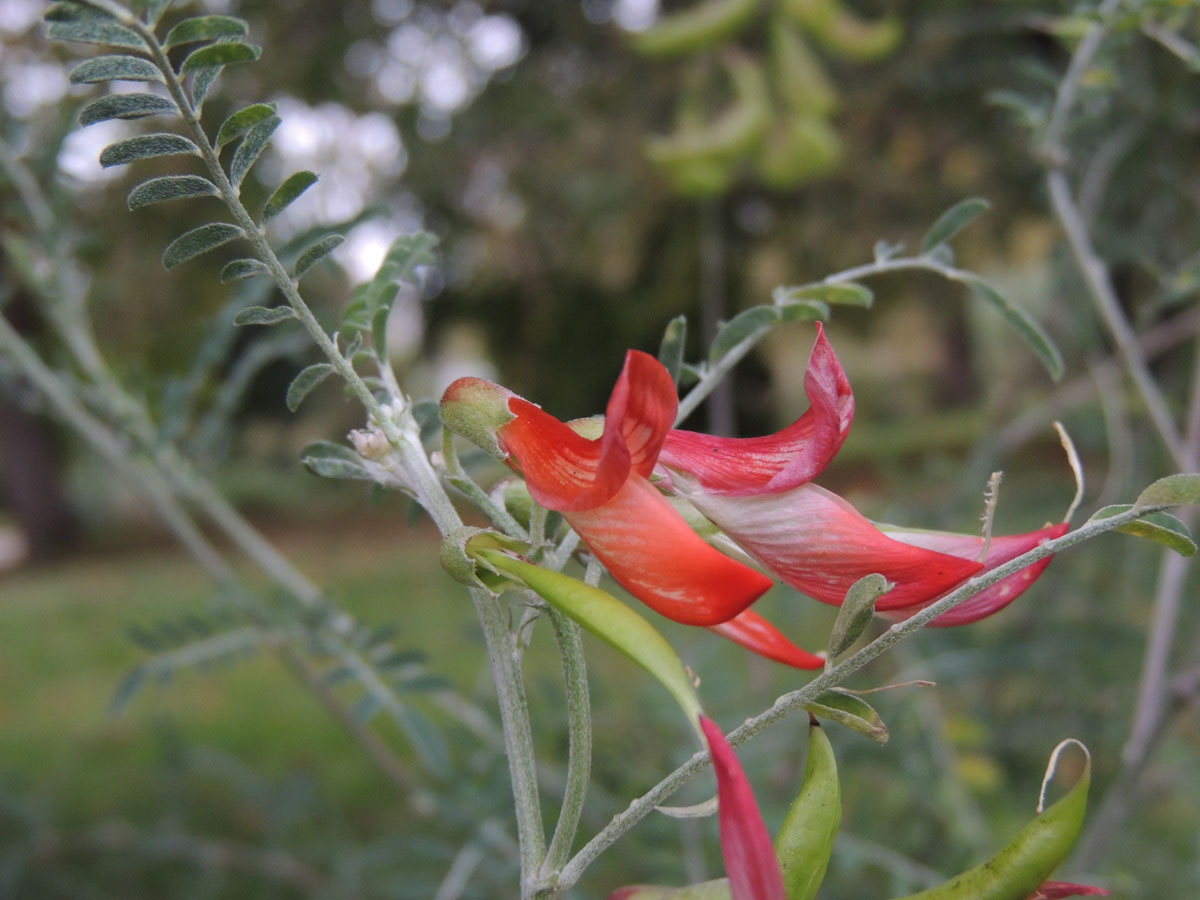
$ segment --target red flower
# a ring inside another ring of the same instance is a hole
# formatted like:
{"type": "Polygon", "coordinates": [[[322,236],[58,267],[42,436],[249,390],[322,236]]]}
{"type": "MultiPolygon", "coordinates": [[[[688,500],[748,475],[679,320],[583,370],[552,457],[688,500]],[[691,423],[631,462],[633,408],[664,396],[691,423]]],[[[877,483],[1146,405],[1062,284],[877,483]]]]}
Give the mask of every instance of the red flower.
{"type": "MultiPolygon", "coordinates": [[[[764,656],[802,668],[821,668],[824,660],[797,647],[749,607],[772,583],[768,577],[725,555],[701,539],[650,480],[655,474],[662,488],[686,498],[736,544],[782,580],[818,600],[839,606],[855,580],[879,572],[896,586],[876,605],[881,613],[911,614],[974,576],[1066,531],[1065,523],[1022,535],[994,538],[983,561],[981,537],[878,528],[843,499],[811,483],[842,447],[854,415],[854,399],[849,382],[820,325],[804,381],[811,408],[796,422],[774,435],[755,438],[724,438],[671,429],[678,407],[675,385],[665,368],[645,352],[629,351],[600,427],[595,419],[566,424],[505,389],[479,379],[459,379],[444,394],[443,415],[448,424],[497,455],[525,477],[531,496],[548,509],[559,510],[617,582],[659,613],[684,624],[706,626],[764,656]]],[[[939,625],[963,624],[991,614],[1016,598],[1048,565],[1048,558],[999,583],[934,622],[939,625]]]]}
{"type": "Polygon", "coordinates": [[[1097,887],[1064,882],[1045,882],[1026,900],[1059,900],[1063,898],[1075,896],[1110,896],[1110,891],[1097,887]]]}

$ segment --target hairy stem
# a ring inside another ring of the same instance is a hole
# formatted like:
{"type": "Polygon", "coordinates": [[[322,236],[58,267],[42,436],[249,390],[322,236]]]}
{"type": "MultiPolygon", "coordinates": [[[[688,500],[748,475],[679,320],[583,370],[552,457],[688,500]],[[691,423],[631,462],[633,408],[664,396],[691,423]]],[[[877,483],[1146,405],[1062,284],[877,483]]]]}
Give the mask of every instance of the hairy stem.
{"type": "MultiPolygon", "coordinates": [[[[1111,531],[1165,507],[1146,506],[1111,517],[1088,522],[1074,531],[1044,543],[998,567],[970,580],[956,590],[905,620],[895,624],[873,641],[797,690],[777,698],[771,707],[746,721],[727,736],[734,747],[748,740],[793,712],[812,702],[822,691],[832,688],[937,617],[1005,578],[1038,561],[1105,532],[1111,531]]],[[[560,889],[574,885],[588,866],[605,850],[709,763],[708,753],[700,750],[646,793],[633,801],[581,849],[564,868],[559,879],[560,889]]]]}

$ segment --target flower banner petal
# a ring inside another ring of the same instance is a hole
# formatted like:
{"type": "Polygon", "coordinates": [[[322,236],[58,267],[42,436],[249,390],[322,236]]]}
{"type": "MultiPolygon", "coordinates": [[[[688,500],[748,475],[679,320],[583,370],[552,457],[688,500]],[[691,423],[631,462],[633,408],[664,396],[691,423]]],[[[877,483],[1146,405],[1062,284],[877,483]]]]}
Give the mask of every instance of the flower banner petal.
{"type": "Polygon", "coordinates": [[[796,422],[774,435],[750,438],[725,438],[681,430],[670,431],[663,445],[660,460],[667,468],[691,474],[707,493],[745,495],[787,490],[809,481],[823,471],[845,441],[854,415],[854,398],[848,379],[818,322],[818,336],[806,371],[805,386],[811,407],[796,422]]]}
{"type": "Polygon", "coordinates": [[[842,498],[811,483],[780,493],[749,496],[727,496],[705,493],[692,479],[682,475],[675,479],[676,489],[742,548],[785,582],[813,598],[839,606],[854,583],[868,574],[879,573],[896,586],[875,605],[878,612],[921,604],[941,595],[984,568],[981,563],[894,540],[883,533],[842,498]]]}
{"type": "Polygon", "coordinates": [[[772,579],[716,550],[699,537],[670,503],[644,478],[634,475],[609,502],[592,509],[565,512],[565,518],[618,583],[657,612],[682,624],[712,626],[735,617],[773,585],[772,579]]]}

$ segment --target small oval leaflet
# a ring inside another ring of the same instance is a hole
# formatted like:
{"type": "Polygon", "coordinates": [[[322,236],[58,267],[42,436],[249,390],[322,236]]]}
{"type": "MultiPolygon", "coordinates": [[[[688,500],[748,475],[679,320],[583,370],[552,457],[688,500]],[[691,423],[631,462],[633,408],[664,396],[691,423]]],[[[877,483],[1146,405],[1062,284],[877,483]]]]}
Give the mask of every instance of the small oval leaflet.
{"type": "Polygon", "coordinates": [[[1061,352],[1037,322],[1022,309],[1014,305],[985,280],[973,274],[956,270],[942,271],[946,277],[968,285],[980,298],[985,300],[1000,312],[1008,323],[1025,339],[1055,381],[1061,378],[1064,366],[1061,352]]]}
{"type": "Polygon", "coordinates": [[[1180,505],[1200,503],[1200,474],[1175,474],[1159,479],[1142,491],[1135,502],[1135,506],[1140,507],[1151,505],[1180,505]]]}
{"type": "Polygon", "coordinates": [[[371,473],[363,466],[361,458],[351,448],[328,441],[317,441],[306,446],[301,455],[301,462],[314,474],[322,477],[374,481],[371,473]]]}
{"type": "Polygon", "coordinates": [[[309,270],[331,252],[344,242],[345,238],[339,234],[333,234],[321,239],[308,247],[300,256],[297,261],[293,273],[293,277],[298,280],[309,270]]]}
{"type": "MultiPolygon", "coordinates": [[[[243,258],[231,261],[224,266],[220,275],[220,279],[224,284],[262,274],[268,274],[266,266],[257,259],[249,258],[243,258]]],[[[239,322],[236,317],[233,324],[252,324],[249,322],[239,322]]],[[[277,309],[290,309],[290,307],[278,307],[277,309]]],[[[263,307],[250,307],[254,309],[263,309],[263,307]]],[[[249,310],[243,310],[239,317],[249,310]]],[[[271,323],[257,323],[253,324],[271,324],[271,323]]]]}
{"type": "Polygon", "coordinates": [[[92,84],[115,80],[150,82],[163,82],[163,76],[157,67],[151,62],[143,58],[129,55],[105,55],[86,60],[75,67],[72,71],[69,79],[72,84],[92,84]]]}
{"type": "Polygon", "coordinates": [[[686,316],[680,315],[671,320],[666,327],[659,349],[658,358],[671,375],[672,379],[678,386],[681,369],[684,359],[687,329],[687,321],[686,316]]]}
{"type": "Polygon", "coordinates": [[[276,108],[274,104],[262,103],[255,103],[232,114],[220,126],[213,146],[219,150],[228,143],[240,136],[253,126],[264,119],[275,114],[276,108]]]}
{"type": "Polygon", "coordinates": [[[886,743],[889,737],[889,730],[873,707],[859,697],[837,688],[832,688],[821,693],[803,708],[818,718],[832,720],[881,744],[886,743]]]}
{"type": "Polygon", "coordinates": [[[226,223],[212,223],[187,231],[168,245],[163,254],[163,265],[169,269],[196,256],[243,236],[242,230],[236,226],[226,223]]]}
{"type": "Polygon", "coordinates": [[[279,116],[272,114],[251,127],[238,147],[230,164],[229,176],[233,187],[239,187],[245,176],[266,147],[273,133],[281,122],[279,116]]]}
{"type": "Polygon", "coordinates": [[[290,412],[295,412],[308,394],[335,371],[333,365],[329,363],[316,363],[301,370],[292,381],[287,390],[286,399],[286,404],[290,412]]]}
{"type": "Polygon", "coordinates": [[[976,197],[962,200],[943,213],[934,223],[924,237],[921,244],[921,253],[927,253],[948,241],[980,215],[990,209],[991,203],[985,199],[976,197]]]}
{"type": "Polygon", "coordinates": [[[79,122],[85,126],[112,119],[134,119],[157,115],[175,115],[179,112],[173,102],[157,95],[146,93],[123,93],[107,95],[89,103],[79,114],[79,122]]]}
{"type": "Polygon", "coordinates": [[[894,587],[883,575],[875,573],[863,577],[854,583],[847,593],[845,600],[839,609],[829,640],[827,658],[832,660],[849,648],[862,634],[870,623],[874,615],[875,605],[878,599],[894,587]]]}
{"type": "Polygon", "coordinates": [[[54,39],[142,50],[146,49],[146,44],[137,33],[122,25],[106,14],[74,4],[59,3],[51,7],[43,17],[50,23],[47,32],[48,36],[54,39]]]}
{"type": "MultiPolygon", "coordinates": [[[[235,316],[232,323],[236,326],[255,325],[271,326],[297,317],[290,306],[265,307],[259,306],[252,306],[239,311],[235,316]]],[[[254,262],[247,260],[238,260],[234,262],[254,262]]]]}
{"type": "MultiPolygon", "coordinates": [[[[1147,515],[1143,518],[1116,528],[1118,532],[1149,539],[1168,547],[1183,556],[1190,556],[1196,554],[1198,548],[1188,527],[1176,517],[1166,512],[1156,512],[1147,515]]],[[[1112,517],[1128,511],[1134,507],[1127,504],[1105,506],[1090,517],[1089,522],[1112,517]]]]}
{"type": "Polygon", "coordinates": [[[138,185],[131,190],[127,199],[128,208],[132,210],[164,201],[201,196],[218,195],[218,188],[206,178],[194,175],[181,176],[167,176],[151,179],[138,185]]]}
{"type": "Polygon", "coordinates": [[[190,139],[173,133],[154,133],[130,138],[108,146],[100,154],[100,165],[105,168],[128,163],[140,159],[176,155],[199,155],[199,149],[190,139]]]}
{"type": "Polygon", "coordinates": [[[248,32],[248,23],[241,19],[222,15],[206,15],[186,19],[175,25],[168,33],[163,43],[164,49],[187,43],[212,40],[224,40],[240,38],[248,32]]]}
{"type": "Polygon", "coordinates": [[[739,344],[748,339],[754,338],[766,333],[772,325],[780,320],[780,311],[774,306],[759,305],[741,312],[720,326],[709,350],[709,362],[714,365],[739,344]]]}
{"type": "Polygon", "coordinates": [[[804,285],[778,287],[772,293],[772,300],[776,305],[784,306],[801,301],[816,301],[836,305],[844,305],[868,308],[872,305],[874,297],[873,292],[864,285],[854,282],[841,282],[828,284],[819,283],[804,285]]]}
{"type": "Polygon", "coordinates": [[[186,57],[179,69],[179,74],[183,75],[204,69],[257,60],[261,55],[261,46],[236,42],[234,43],[220,43],[206,46],[196,50],[186,57]]]}
{"type": "Polygon", "coordinates": [[[287,178],[274,192],[265,204],[260,220],[263,225],[272,219],[286,208],[317,182],[318,177],[315,173],[306,170],[295,173],[287,178]]]}

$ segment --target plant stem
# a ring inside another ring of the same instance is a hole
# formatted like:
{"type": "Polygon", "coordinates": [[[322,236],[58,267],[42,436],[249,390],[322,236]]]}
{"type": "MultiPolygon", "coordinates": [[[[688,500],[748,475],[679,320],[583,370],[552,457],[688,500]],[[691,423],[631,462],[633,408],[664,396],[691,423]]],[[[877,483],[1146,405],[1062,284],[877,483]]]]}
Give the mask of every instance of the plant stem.
{"type": "Polygon", "coordinates": [[[580,625],[551,607],[549,614],[556,636],[562,661],[567,700],[568,746],[567,777],[559,816],[541,873],[543,880],[558,871],[567,860],[579,826],[590,775],[592,732],[587,673],[580,625]]]}
{"type": "MultiPolygon", "coordinates": [[[[1038,561],[1098,535],[1113,530],[1166,507],[1145,506],[1110,517],[1088,522],[1063,536],[1046,542],[998,567],[970,580],[938,601],[891,627],[876,639],[796,691],[780,696],[767,710],[747,720],[727,736],[734,747],[748,740],[789,714],[812,702],[820,693],[841,683],[849,676],[937,617],[1003,579],[1038,561]]],[[[633,801],[581,849],[563,869],[559,879],[560,888],[568,888],[576,883],[586,868],[605,850],[709,763],[708,752],[699,751],[647,792],[633,801]]]]}

